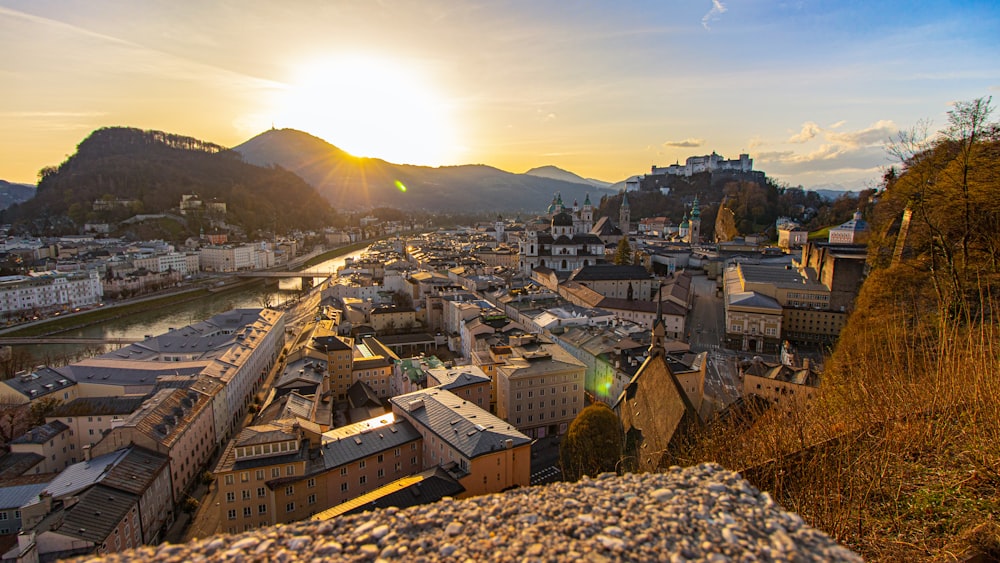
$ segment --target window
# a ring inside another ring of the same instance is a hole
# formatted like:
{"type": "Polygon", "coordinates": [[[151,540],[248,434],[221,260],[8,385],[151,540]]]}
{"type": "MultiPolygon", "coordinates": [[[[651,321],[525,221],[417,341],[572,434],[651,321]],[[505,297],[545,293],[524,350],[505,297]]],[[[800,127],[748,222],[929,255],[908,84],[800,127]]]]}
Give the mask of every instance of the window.
{"type": "Polygon", "coordinates": [[[316,484],[315,479],[316,478],[311,478],[307,480],[307,487],[310,488],[314,488],[316,484]]]}
{"type": "Polygon", "coordinates": [[[344,476],[348,474],[348,468],[346,467],[342,467],[340,472],[341,476],[344,476]]]}
{"type": "Polygon", "coordinates": [[[251,517],[252,513],[252,508],[248,506],[243,508],[243,518],[247,518],[251,517]]]}
{"type": "Polygon", "coordinates": [[[227,492],[226,495],[226,501],[230,503],[235,502],[235,493],[233,492],[227,492]]]}
{"type": "Polygon", "coordinates": [[[294,475],[294,469],[295,469],[293,465],[288,465],[286,468],[286,474],[290,476],[293,475],[294,475]]]}
{"type": "Polygon", "coordinates": [[[287,486],[285,491],[287,496],[292,496],[294,493],[294,486],[290,486],[287,486]]]}
{"type": "Polygon", "coordinates": [[[382,463],[384,459],[384,456],[381,454],[380,453],[377,457],[377,461],[378,463],[382,463]]]}
{"type": "Polygon", "coordinates": [[[241,478],[241,482],[248,482],[249,480],[249,472],[241,472],[240,476],[241,478]]]}
{"type": "Polygon", "coordinates": [[[365,460],[361,460],[359,463],[359,469],[365,469],[366,465],[366,461],[365,460]]]}
{"type": "Polygon", "coordinates": [[[243,490],[242,493],[242,499],[245,500],[249,500],[251,497],[251,491],[249,490],[243,490]]]}
{"type": "Polygon", "coordinates": [[[359,480],[360,484],[362,485],[366,484],[366,476],[364,475],[362,475],[359,480]]]}
{"type": "Polygon", "coordinates": [[[418,457],[415,456],[411,457],[411,465],[417,465],[417,458],[418,457]]]}
{"type": "Polygon", "coordinates": [[[257,496],[260,497],[265,497],[266,495],[266,489],[263,487],[258,487],[257,490],[257,496]]]}
{"type": "Polygon", "coordinates": [[[234,475],[230,474],[226,474],[228,475],[225,475],[225,484],[228,485],[233,485],[234,483],[234,475]]]}
{"type": "Polygon", "coordinates": [[[273,467],[271,473],[272,478],[276,478],[280,477],[280,468],[278,467],[273,467]]]}
{"type": "Polygon", "coordinates": [[[259,480],[263,480],[265,477],[265,471],[261,469],[256,471],[256,479],[259,480]]]}
{"type": "Polygon", "coordinates": [[[346,492],[348,489],[348,482],[347,484],[346,482],[341,484],[341,490],[342,492],[346,492]]]}
{"type": "Polygon", "coordinates": [[[384,476],[384,469],[380,468],[379,468],[377,472],[377,477],[379,478],[383,478],[384,476]]]}
{"type": "Polygon", "coordinates": [[[294,511],[295,507],[294,501],[286,504],[286,512],[290,512],[294,511]]]}
{"type": "Polygon", "coordinates": [[[267,510],[267,505],[265,504],[262,504],[258,505],[258,513],[261,514],[266,514],[267,510]]]}
{"type": "Polygon", "coordinates": [[[227,515],[229,520],[235,520],[237,516],[237,512],[235,509],[232,509],[228,510],[227,515]]]}
{"type": "Polygon", "coordinates": [[[394,457],[400,457],[401,453],[401,452],[400,448],[395,448],[394,451],[394,457]]]}
{"type": "Polygon", "coordinates": [[[316,502],[316,495],[314,494],[310,494],[312,495],[309,495],[307,500],[309,505],[315,504],[316,502]]]}

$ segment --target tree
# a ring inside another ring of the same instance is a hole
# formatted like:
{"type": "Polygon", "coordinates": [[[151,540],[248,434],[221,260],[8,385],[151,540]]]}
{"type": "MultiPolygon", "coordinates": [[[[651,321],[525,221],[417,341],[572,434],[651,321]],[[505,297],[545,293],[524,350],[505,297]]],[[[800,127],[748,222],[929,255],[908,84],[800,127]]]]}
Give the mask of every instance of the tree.
{"type": "Polygon", "coordinates": [[[45,418],[51,414],[54,410],[62,404],[62,400],[52,397],[45,397],[32,402],[28,414],[28,427],[33,428],[45,424],[45,418]]]}
{"type": "Polygon", "coordinates": [[[631,258],[631,249],[627,237],[623,236],[618,244],[614,259],[614,264],[619,265],[630,265],[632,261],[631,258]]]}
{"type": "Polygon", "coordinates": [[[620,422],[616,414],[604,403],[596,403],[582,410],[572,422],[560,445],[560,457],[563,473],[567,480],[575,481],[584,475],[596,475],[603,472],[614,472],[622,455],[623,441],[620,422]]]}

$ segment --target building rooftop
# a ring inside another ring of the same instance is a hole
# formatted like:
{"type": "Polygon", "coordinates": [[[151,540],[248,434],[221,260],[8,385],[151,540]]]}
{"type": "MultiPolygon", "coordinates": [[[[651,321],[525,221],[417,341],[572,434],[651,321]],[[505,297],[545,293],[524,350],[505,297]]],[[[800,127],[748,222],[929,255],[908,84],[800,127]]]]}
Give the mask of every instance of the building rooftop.
{"type": "MultiPolygon", "coordinates": [[[[0,510],[18,509],[39,495],[40,492],[44,490],[49,481],[35,483],[14,485],[0,485],[0,510]]],[[[51,479],[53,475],[48,475],[47,478],[51,479]]]]}
{"type": "Polygon", "coordinates": [[[112,531],[138,501],[137,495],[101,485],[97,485],[81,495],[78,502],[66,510],[62,523],[50,530],[63,534],[94,542],[98,544],[108,538],[112,531]]]}
{"type": "Polygon", "coordinates": [[[145,398],[140,396],[132,397],[87,397],[74,399],[68,403],[57,406],[48,416],[49,418],[60,417],[117,415],[123,415],[132,413],[141,405],[145,398]]]}
{"type": "Polygon", "coordinates": [[[399,419],[391,412],[379,416],[322,433],[320,455],[316,460],[323,470],[341,466],[402,445],[420,439],[420,433],[405,419],[399,419]]]}
{"type": "Polygon", "coordinates": [[[56,420],[33,428],[11,442],[13,444],[43,444],[63,432],[67,431],[69,427],[61,421],[56,420]]]}
{"type": "Polygon", "coordinates": [[[446,497],[454,497],[464,492],[465,488],[446,471],[439,466],[429,470],[399,479],[370,492],[314,515],[311,520],[325,520],[349,514],[356,514],[381,508],[394,507],[403,508],[436,502],[446,497]]]}
{"type": "Polygon", "coordinates": [[[529,444],[531,440],[511,425],[470,402],[463,400],[449,391],[436,388],[432,388],[394,397],[390,400],[394,408],[404,412],[410,417],[442,439],[469,459],[506,448],[508,443],[513,447],[529,444]]]}

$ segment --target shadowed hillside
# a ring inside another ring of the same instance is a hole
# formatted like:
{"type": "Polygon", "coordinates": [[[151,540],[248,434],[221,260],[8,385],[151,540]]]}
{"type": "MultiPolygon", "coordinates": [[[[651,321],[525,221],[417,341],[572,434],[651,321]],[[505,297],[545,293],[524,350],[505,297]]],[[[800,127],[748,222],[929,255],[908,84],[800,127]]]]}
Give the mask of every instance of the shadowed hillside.
{"type": "Polygon", "coordinates": [[[993,561],[1000,557],[1000,335],[996,310],[1000,303],[1000,229],[1000,135],[995,124],[989,122],[988,100],[957,103],[946,129],[930,144],[905,133],[891,149],[901,158],[899,168],[888,171],[874,205],[865,211],[873,220],[868,262],[872,269],[826,369],[820,395],[808,407],[790,411],[775,409],[719,424],[694,441],[681,462],[711,459],[740,471],[758,487],[771,491],[777,501],[871,560],[962,560],[978,553],[993,561]]]}
{"type": "Polygon", "coordinates": [[[484,165],[433,167],[393,164],[379,159],[354,157],[321,139],[292,128],[267,131],[234,148],[248,162],[264,166],[275,164],[294,172],[311,184],[332,204],[338,207],[363,209],[384,206],[401,208],[452,211],[490,210],[535,212],[543,210],[549,205],[555,192],[561,192],[564,201],[570,203],[575,199],[582,202],[589,192],[595,200],[599,189],[595,186],[528,174],[514,174],[484,165]]]}
{"type": "MultiPolygon", "coordinates": [[[[168,212],[177,208],[183,194],[195,194],[205,201],[217,200],[227,205],[226,215],[216,219],[235,226],[249,234],[262,230],[316,229],[330,224],[335,215],[331,207],[297,176],[279,168],[263,168],[244,163],[238,154],[211,143],[162,132],[115,127],[96,130],[79,145],[76,153],[59,166],[43,169],[36,196],[31,200],[7,209],[7,221],[33,224],[35,233],[75,233],[87,222],[116,222],[137,214],[155,214],[168,212]],[[125,202],[95,209],[94,201],[125,202]]],[[[187,232],[174,235],[195,235],[209,224],[207,218],[192,216],[182,228],[187,232]]]]}

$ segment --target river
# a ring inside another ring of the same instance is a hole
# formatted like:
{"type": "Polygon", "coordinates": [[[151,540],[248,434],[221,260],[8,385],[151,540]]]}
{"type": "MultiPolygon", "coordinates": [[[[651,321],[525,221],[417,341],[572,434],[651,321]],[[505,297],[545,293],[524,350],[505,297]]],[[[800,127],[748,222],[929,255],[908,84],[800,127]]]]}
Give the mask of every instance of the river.
{"type": "MultiPolygon", "coordinates": [[[[200,298],[161,309],[153,310],[106,321],[63,333],[58,336],[97,338],[131,338],[138,339],[166,332],[172,328],[178,328],[205,320],[219,313],[238,308],[260,308],[267,302],[272,306],[279,306],[299,295],[299,279],[283,279],[277,284],[255,284],[246,288],[200,298]]],[[[109,346],[47,344],[18,347],[32,355],[36,364],[59,365],[111,350],[109,346]]],[[[345,258],[358,258],[366,249],[362,249],[309,267],[312,271],[335,271],[345,264],[345,258]]]]}

